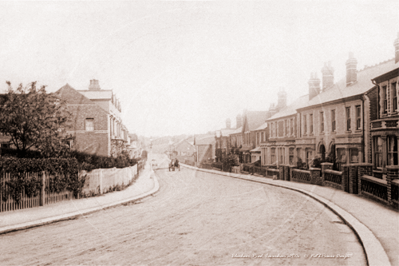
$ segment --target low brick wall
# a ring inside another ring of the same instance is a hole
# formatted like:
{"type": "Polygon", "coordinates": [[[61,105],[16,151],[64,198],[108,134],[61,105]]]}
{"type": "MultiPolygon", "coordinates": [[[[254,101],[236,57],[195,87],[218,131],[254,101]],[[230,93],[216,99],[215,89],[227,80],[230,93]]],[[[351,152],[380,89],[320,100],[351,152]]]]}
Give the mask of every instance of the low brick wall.
{"type": "Polygon", "coordinates": [[[344,189],[342,183],[342,177],[343,173],[340,171],[338,171],[326,169],[323,173],[323,185],[326,186],[332,187],[337,189],[342,190],[344,189]]]}

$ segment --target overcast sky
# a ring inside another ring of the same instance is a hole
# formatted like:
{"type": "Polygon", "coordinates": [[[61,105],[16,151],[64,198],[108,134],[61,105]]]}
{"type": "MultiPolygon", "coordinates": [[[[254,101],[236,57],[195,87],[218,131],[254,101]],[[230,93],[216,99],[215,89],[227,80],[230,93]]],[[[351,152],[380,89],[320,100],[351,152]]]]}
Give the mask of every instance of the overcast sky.
{"type": "Polygon", "coordinates": [[[122,102],[123,120],[130,132],[148,136],[202,133],[224,127],[226,118],[230,118],[235,126],[235,116],[244,110],[267,110],[272,102],[277,102],[277,91],[282,86],[288,93],[288,102],[308,92],[308,82],[311,72],[318,72],[319,78],[324,62],[330,61],[335,70],[335,82],[345,76],[345,63],[351,50],[358,61],[358,69],[395,57],[393,43],[399,31],[399,1],[304,1],[276,1],[172,2],[168,1],[158,2],[85,2],[81,1],[60,2],[0,2],[0,90],[6,90],[5,80],[10,80],[14,85],[36,81],[40,84],[48,86],[48,91],[55,91],[67,83],[79,90],[87,88],[91,79],[98,79],[102,89],[112,89],[122,102]]]}

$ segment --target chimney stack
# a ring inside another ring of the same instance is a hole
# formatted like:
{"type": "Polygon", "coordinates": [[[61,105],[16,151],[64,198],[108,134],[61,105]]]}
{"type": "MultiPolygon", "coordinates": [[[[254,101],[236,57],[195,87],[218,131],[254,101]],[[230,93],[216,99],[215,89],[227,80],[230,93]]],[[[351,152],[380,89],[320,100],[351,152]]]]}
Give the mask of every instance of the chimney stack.
{"type": "Polygon", "coordinates": [[[349,53],[349,58],[346,62],[346,86],[348,86],[356,82],[357,82],[357,61],[354,57],[352,52],[349,53]]]}
{"type": "Polygon", "coordinates": [[[311,75],[309,82],[308,81],[309,87],[309,100],[310,100],[316,96],[320,93],[320,80],[317,76],[317,74],[316,72],[312,72],[311,75]]]}
{"type": "Polygon", "coordinates": [[[285,88],[280,87],[278,94],[278,98],[277,109],[280,110],[284,108],[285,106],[286,108],[287,102],[287,94],[284,89],[285,88]]]}
{"type": "Polygon", "coordinates": [[[231,128],[231,121],[228,117],[226,120],[226,128],[229,129],[231,128]]]}
{"type": "Polygon", "coordinates": [[[394,43],[395,51],[395,63],[399,62],[399,31],[397,34],[397,38],[394,43]]]}
{"type": "Polygon", "coordinates": [[[236,118],[236,128],[240,128],[242,125],[242,118],[240,114],[238,114],[236,118]]]}
{"type": "Polygon", "coordinates": [[[322,73],[322,86],[323,91],[333,86],[334,82],[334,74],[333,76],[334,71],[333,67],[331,65],[331,61],[327,62],[329,63],[325,63],[321,71],[322,73]]]}
{"type": "Polygon", "coordinates": [[[90,80],[89,90],[93,90],[98,91],[96,90],[101,90],[101,88],[100,88],[98,80],[94,79],[92,80],[90,80]]]}

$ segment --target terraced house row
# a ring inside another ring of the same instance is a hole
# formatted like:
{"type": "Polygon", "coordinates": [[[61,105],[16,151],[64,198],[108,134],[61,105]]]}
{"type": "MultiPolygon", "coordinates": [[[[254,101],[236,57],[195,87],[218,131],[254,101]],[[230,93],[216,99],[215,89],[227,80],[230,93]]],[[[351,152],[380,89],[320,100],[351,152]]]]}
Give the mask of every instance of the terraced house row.
{"type": "Polygon", "coordinates": [[[218,132],[216,138],[216,148],[217,154],[221,154],[217,160],[221,160],[224,154],[228,154],[235,146],[242,154],[242,163],[253,163],[257,161],[263,166],[278,167],[282,165],[308,169],[314,164],[316,157],[322,162],[332,162],[335,170],[342,171],[345,165],[365,163],[369,163],[372,168],[370,175],[382,179],[386,179],[387,169],[391,166],[398,166],[399,113],[398,106],[399,58],[399,34],[394,42],[395,58],[358,70],[357,61],[353,53],[350,53],[346,63],[346,75],[342,80],[334,81],[334,70],[328,61],[321,67],[321,81],[316,73],[311,73],[308,84],[310,92],[286,106],[286,93],[280,89],[278,96],[278,104],[267,111],[259,112],[244,111],[243,115],[237,116],[237,127],[228,131],[224,129],[218,132]]]}

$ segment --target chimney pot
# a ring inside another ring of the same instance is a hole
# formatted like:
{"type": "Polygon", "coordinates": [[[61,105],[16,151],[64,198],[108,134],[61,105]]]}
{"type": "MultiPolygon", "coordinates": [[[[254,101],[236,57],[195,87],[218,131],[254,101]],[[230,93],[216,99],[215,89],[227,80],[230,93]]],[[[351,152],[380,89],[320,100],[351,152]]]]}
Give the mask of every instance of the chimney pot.
{"type": "Polygon", "coordinates": [[[94,79],[92,80],[90,80],[89,90],[101,90],[101,88],[100,88],[98,80],[94,79]]]}
{"type": "Polygon", "coordinates": [[[312,72],[311,75],[311,77],[308,83],[309,85],[309,100],[310,100],[316,96],[320,93],[320,79],[317,78],[317,74],[316,72],[312,72]]]}
{"type": "Polygon", "coordinates": [[[348,86],[356,82],[357,80],[357,61],[354,57],[353,52],[351,52],[350,51],[348,60],[346,62],[346,85],[348,86]]]}

